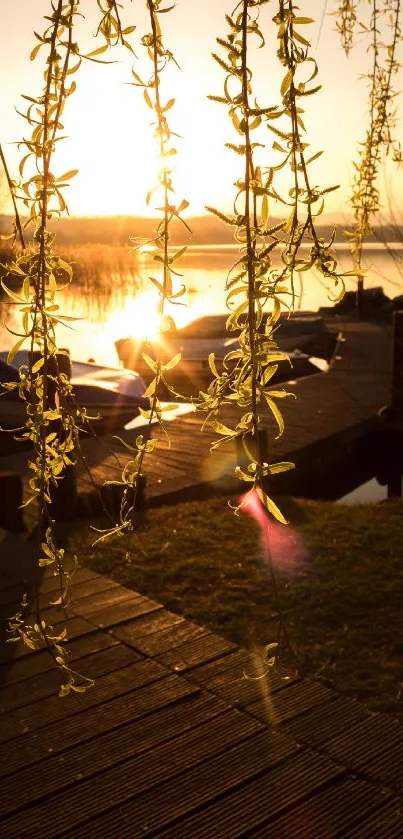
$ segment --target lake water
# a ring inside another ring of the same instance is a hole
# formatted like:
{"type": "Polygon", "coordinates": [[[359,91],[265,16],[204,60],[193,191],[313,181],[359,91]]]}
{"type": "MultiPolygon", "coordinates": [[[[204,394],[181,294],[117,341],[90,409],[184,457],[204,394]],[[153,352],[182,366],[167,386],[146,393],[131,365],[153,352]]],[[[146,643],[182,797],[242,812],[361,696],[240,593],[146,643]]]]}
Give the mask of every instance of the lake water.
{"type": "MultiPolygon", "coordinates": [[[[132,270],[125,277],[115,272],[109,260],[107,274],[100,285],[92,286],[90,281],[83,285],[73,285],[65,292],[60,292],[58,297],[61,313],[75,316],[78,321],[69,328],[61,327],[58,331],[58,345],[68,347],[75,359],[85,361],[92,357],[98,364],[116,366],[118,362],[114,344],[118,338],[147,333],[151,339],[156,326],[155,299],[147,275],[158,276],[150,255],[145,253],[137,256],[132,270]]],[[[202,315],[225,312],[225,281],[228,270],[237,257],[238,250],[234,245],[189,247],[187,252],[177,264],[187,290],[179,305],[172,305],[166,310],[180,327],[202,315]]],[[[365,264],[370,267],[364,282],[367,288],[382,285],[389,298],[403,292],[403,248],[395,242],[392,246],[398,261],[393,259],[381,244],[369,245],[365,252],[365,264]]],[[[300,276],[304,282],[296,287],[296,308],[316,310],[323,305],[329,305],[334,290],[327,287],[320,276],[314,272],[307,272],[300,276]]],[[[18,307],[1,302],[0,307],[0,342],[2,350],[10,349],[16,339],[7,332],[6,326],[18,332],[19,318],[18,307]]],[[[339,245],[336,250],[341,270],[351,270],[351,259],[347,245],[339,245]]],[[[348,278],[346,289],[355,288],[355,278],[348,278]]],[[[103,250],[100,245],[96,253],[103,250]]]]}

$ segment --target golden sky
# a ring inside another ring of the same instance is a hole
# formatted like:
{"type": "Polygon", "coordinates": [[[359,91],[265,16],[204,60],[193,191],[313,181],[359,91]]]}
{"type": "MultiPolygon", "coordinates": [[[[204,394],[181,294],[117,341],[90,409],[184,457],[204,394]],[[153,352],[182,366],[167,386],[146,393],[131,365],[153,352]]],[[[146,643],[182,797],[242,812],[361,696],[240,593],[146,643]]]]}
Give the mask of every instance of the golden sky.
{"type": "MultiPolygon", "coordinates": [[[[143,3],[126,1],[125,23],[138,26],[131,38],[138,59],[119,49],[109,56],[117,62],[106,67],[87,62],[76,76],[77,90],[66,106],[64,123],[67,139],[61,144],[54,175],[73,168],[80,171],[66,194],[71,215],[155,214],[158,199],[146,207],[145,194],[154,185],[158,164],[149,123],[151,113],[144,103],[140,89],[124,84],[131,80],[131,65],[141,75],[150,76],[146,52],[140,44],[140,37],[150,30],[143,3]]],[[[174,160],[174,180],[178,202],[184,197],[190,202],[189,213],[197,215],[207,203],[228,211],[234,196],[233,180],[242,176],[241,160],[223,147],[225,142],[239,142],[224,107],[206,99],[206,93],[221,94],[224,75],[211,58],[216,36],[225,36],[227,29],[223,14],[232,10],[232,3],[216,0],[178,0],[176,9],[160,18],[165,27],[165,43],[173,52],[182,70],[174,68],[162,76],[163,98],[176,97],[176,105],[170,112],[170,126],[183,137],[174,142],[179,153],[174,160]]],[[[371,59],[362,43],[347,61],[342,52],[332,16],[325,19],[319,44],[315,50],[324,0],[299,0],[300,14],[317,18],[315,23],[304,27],[304,36],[310,40],[319,65],[322,91],[307,102],[306,115],[307,138],[312,154],[322,149],[326,152],[311,168],[313,184],[325,187],[339,182],[341,189],[327,197],[325,212],[348,214],[347,198],[352,175],[351,158],[360,139],[364,139],[367,90],[365,81],[357,81],[357,76],[368,68],[371,59]]],[[[0,136],[13,176],[17,176],[19,153],[15,143],[27,133],[24,122],[14,109],[23,109],[20,93],[36,96],[43,85],[41,51],[35,62],[30,62],[29,54],[35,42],[33,31],[44,31],[43,15],[49,13],[50,0],[1,0],[0,58],[0,136]]],[[[256,84],[262,104],[278,104],[282,69],[276,64],[274,28],[271,20],[277,6],[274,0],[261,11],[262,28],[268,33],[267,47],[253,54],[256,84]]],[[[82,0],[82,12],[88,16],[80,25],[77,39],[84,52],[97,47],[93,37],[97,23],[96,0],[82,0]]],[[[271,147],[273,138],[266,132],[267,147],[263,156],[268,165],[277,161],[271,147]]],[[[401,175],[393,173],[394,193],[402,193],[401,175]]],[[[280,207],[273,205],[270,212],[278,216],[280,207]]],[[[3,199],[2,212],[11,208],[3,199]]],[[[329,12],[337,4],[328,0],[329,12]]],[[[398,135],[403,133],[399,122],[398,135]]]]}

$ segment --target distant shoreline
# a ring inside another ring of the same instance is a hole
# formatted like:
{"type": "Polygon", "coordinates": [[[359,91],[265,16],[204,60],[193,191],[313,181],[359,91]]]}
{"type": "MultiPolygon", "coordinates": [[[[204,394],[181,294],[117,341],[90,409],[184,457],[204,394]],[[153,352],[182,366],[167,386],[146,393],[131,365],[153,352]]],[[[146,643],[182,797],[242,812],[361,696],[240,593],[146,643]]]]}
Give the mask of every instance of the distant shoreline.
{"type": "MultiPolygon", "coordinates": [[[[100,245],[131,246],[131,240],[136,237],[152,240],[155,236],[156,229],[159,219],[134,216],[101,216],[97,217],[67,217],[51,223],[49,227],[57,233],[57,241],[59,245],[83,245],[87,244],[100,245]]],[[[234,241],[233,229],[211,215],[185,218],[192,231],[188,236],[182,224],[174,220],[172,224],[171,246],[186,245],[193,248],[238,247],[234,241]]],[[[325,222],[317,225],[318,234],[329,240],[336,226],[337,246],[349,249],[349,243],[343,234],[348,222],[336,218],[333,224],[327,217],[325,222]]],[[[390,245],[400,244],[399,232],[395,228],[386,225],[375,228],[373,234],[367,238],[365,245],[376,245],[383,246],[378,239],[386,241],[390,245]]],[[[0,233],[9,233],[12,227],[12,217],[8,215],[0,215],[0,233]]],[[[282,220],[274,217],[270,222],[274,225],[282,220]]]]}

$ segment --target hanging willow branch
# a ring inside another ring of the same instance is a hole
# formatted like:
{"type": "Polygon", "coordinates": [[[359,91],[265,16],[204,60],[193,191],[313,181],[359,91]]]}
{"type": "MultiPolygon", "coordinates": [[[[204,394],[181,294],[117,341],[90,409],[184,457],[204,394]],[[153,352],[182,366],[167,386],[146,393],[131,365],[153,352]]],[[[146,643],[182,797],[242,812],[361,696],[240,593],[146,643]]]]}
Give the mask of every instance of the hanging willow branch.
{"type": "MultiPolygon", "coordinates": [[[[147,205],[155,194],[162,193],[162,217],[158,225],[155,238],[150,239],[132,238],[136,250],[151,244],[157,249],[152,258],[159,278],[153,276],[148,278],[159,294],[160,334],[164,326],[164,309],[166,303],[176,301],[185,294],[185,286],[175,289],[175,276],[180,276],[176,269],[176,262],[186,250],[185,246],[171,253],[169,248],[171,223],[176,219],[189,229],[181,214],[190,204],[184,199],[177,206],[173,200],[172,171],[170,161],[177,151],[172,145],[172,134],[167,115],[176,102],[173,98],[163,102],[161,75],[170,62],[176,63],[173,54],[164,44],[158,15],[171,11],[171,7],[164,6],[164,0],[146,0],[150,23],[150,32],[143,36],[141,40],[152,66],[152,74],[146,83],[133,68],[133,86],[142,88],[145,102],[153,114],[154,138],[157,144],[161,167],[156,185],[147,193],[147,205]]],[[[95,544],[114,534],[127,535],[127,553],[130,548],[130,535],[134,528],[137,501],[145,456],[155,450],[156,440],[147,439],[148,434],[138,436],[133,445],[117,438],[132,455],[132,459],[126,465],[120,481],[106,481],[122,489],[119,519],[115,526],[102,531],[95,544]]],[[[148,430],[155,418],[164,429],[163,413],[170,410],[175,406],[161,404],[159,397],[162,385],[170,391],[176,393],[169,382],[169,372],[180,363],[181,353],[167,359],[163,353],[162,343],[158,343],[157,348],[150,347],[148,352],[143,352],[142,357],[154,376],[143,395],[151,400],[149,411],[140,409],[143,416],[148,422],[148,430]]]]}
{"type": "Polygon", "coordinates": [[[354,2],[354,0],[341,0],[337,10],[332,13],[336,18],[336,29],[338,30],[341,40],[342,46],[347,56],[348,56],[353,47],[355,34],[358,24],[357,10],[360,0],[358,2],[354,2]]]}
{"type": "MultiPolygon", "coordinates": [[[[354,265],[358,278],[358,304],[361,305],[365,268],[362,262],[363,242],[371,232],[371,221],[380,210],[379,176],[384,154],[391,155],[394,162],[401,163],[400,145],[395,141],[394,134],[396,119],[394,79],[400,67],[397,57],[397,49],[402,36],[401,23],[401,0],[384,0],[383,5],[377,0],[371,0],[371,17],[369,25],[360,22],[361,30],[365,32],[370,39],[370,47],[373,56],[371,72],[367,76],[369,83],[369,122],[365,140],[360,143],[358,158],[354,164],[354,176],[351,200],[354,219],[352,230],[346,231],[351,243],[354,265]],[[391,32],[389,41],[384,41],[383,32],[386,26],[391,32]]],[[[353,42],[351,34],[350,49],[353,42]]]]}
{"type": "MultiPolygon", "coordinates": [[[[70,267],[53,252],[55,235],[48,230],[49,220],[67,209],[63,191],[77,170],[58,175],[53,174],[53,159],[63,128],[61,121],[66,100],[75,91],[75,82],[69,82],[69,77],[77,68],[78,48],[73,39],[74,18],[78,14],[79,2],[59,0],[51,9],[50,22],[43,35],[36,35],[38,43],[30,53],[33,61],[42,49],[47,49],[44,89],[38,97],[24,96],[29,105],[24,117],[32,133],[22,144],[27,152],[20,163],[20,175],[23,180],[27,167],[34,173],[18,184],[12,183],[11,193],[14,201],[21,200],[30,213],[24,227],[32,230],[32,237],[27,247],[20,252],[8,268],[8,277],[21,283],[21,290],[18,294],[3,283],[3,288],[10,298],[22,307],[22,331],[8,358],[10,364],[19,349],[28,342],[30,349],[31,365],[19,368],[19,382],[5,386],[9,391],[16,389],[26,405],[27,419],[19,437],[32,441],[33,454],[28,461],[32,476],[29,482],[29,496],[25,504],[36,502],[38,509],[38,536],[41,553],[38,566],[53,566],[59,581],[59,595],[51,605],[59,605],[63,616],[70,599],[70,583],[77,562],[67,563],[63,549],[58,548],[54,532],[52,505],[60,483],[74,463],[74,453],[78,438],[77,419],[80,412],[74,411],[70,402],[71,386],[67,377],[59,371],[55,333],[56,324],[72,320],[60,313],[55,300],[59,282],[70,282],[72,272],[70,267]],[[70,65],[74,56],[75,66],[70,65]]],[[[66,628],[57,633],[42,617],[37,590],[35,623],[29,624],[19,612],[10,619],[11,641],[22,641],[32,648],[45,644],[64,680],[59,695],[83,691],[93,684],[92,680],[80,675],[70,667],[68,650],[60,644],[67,638],[66,628]]]]}
{"type": "Polygon", "coordinates": [[[231,312],[227,322],[227,329],[239,331],[239,349],[226,355],[222,370],[218,371],[213,354],[209,360],[214,379],[206,393],[200,392],[199,407],[208,413],[207,419],[220,436],[213,449],[224,442],[241,439],[249,461],[247,471],[236,467],[236,475],[255,490],[270,513],[284,524],[284,517],[266,491],[269,476],[293,467],[291,463],[263,463],[259,447],[260,414],[264,406],[269,409],[281,435],[285,424],[277,401],[291,395],[283,389],[273,389],[270,383],[280,363],[288,362],[288,356],[280,351],[274,339],[274,333],[280,314],[281,295],[289,293],[294,301],[294,275],[315,267],[325,277],[344,287],[331,246],[334,238],[327,244],[317,235],[314,218],[322,212],[325,194],[336,187],[321,189],[310,185],[308,167],[321,153],[306,157],[301,102],[320,88],[311,85],[317,74],[316,62],[308,56],[309,43],[298,30],[312,20],[298,15],[292,2],[280,0],[278,12],[274,19],[278,32],[278,57],[286,72],[280,88],[281,103],[262,107],[253,94],[252,73],[247,60],[249,40],[255,37],[263,47],[264,37],[259,24],[259,10],[268,0],[243,0],[226,19],[229,30],[225,39],[216,39],[227,57],[213,56],[225,73],[223,95],[210,98],[226,105],[234,128],[241,139],[240,143],[227,143],[228,148],[244,159],[244,176],[236,182],[237,193],[232,216],[211,208],[207,208],[233,228],[236,240],[241,245],[239,258],[229,271],[227,282],[227,305],[231,312]],[[266,166],[257,165],[255,158],[263,143],[252,141],[252,134],[266,127],[276,137],[271,148],[282,157],[279,163],[266,166]],[[247,409],[234,429],[224,425],[216,418],[222,405],[235,403],[247,409]],[[288,166],[294,183],[286,197],[281,196],[276,184],[277,172],[288,166]],[[280,203],[289,213],[287,220],[270,226],[269,202],[280,203]],[[282,268],[273,267],[272,261],[275,248],[281,251],[282,268]],[[263,327],[263,307],[269,302],[273,306],[263,327]],[[314,66],[307,80],[300,78],[302,68],[314,66]],[[301,253],[301,245],[309,244],[308,252],[301,253]],[[254,454],[250,448],[250,441],[254,442],[254,454]]]}
{"type": "MultiPolygon", "coordinates": [[[[76,560],[68,561],[62,549],[58,547],[54,529],[53,506],[62,481],[74,466],[79,446],[79,429],[87,420],[86,413],[75,404],[69,379],[60,370],[55,335],[56,324],[64,324],[73,319],[60,313],[56,298],[58,289],[72,280],[72,268],[53,252],[55,235],[48,230],[49,220],[68,210],[63,191],[78,171],[74,170],[57,175],[53,173],[54,159],[64,128],[62,121],[66,101],[74,92],[77,84],[69,77],[79,69],[83,59],[94,61],[111,45],[116,29],[125,47],[131,48],[124,38],[134,27],[123,30],[115,18],[116,3],[109,3],[105,12],[99,28],[106,42],[103,46],[87,54],[81,54],[73,36],[75,20],[79,13],[79,0],[52,2],[44,35],[36,34],[37,43],[30,55],[32,61],[46,48],[45,85],[39,97],[23,96],[29,104],[26,112],[22,114],[32,134],[19,145],[26,148],[19,169],[21,181],[8,180],[15,211],[13,239],[18,234],[22,249],[7,269],[7,282],[2,284],[7,296],[22,309],[22,330],[8,358],[10,364],[19,350],[28,342],[30,353],[30,365],[19,367],[19,381],[2,386],[9,391],[15,390],[26,405],[27,421],[18,438],[32,442],[33,454],[29,460],[31,474],[27,504],[36,503],[38,511],[39,567],[52,566],[59,581],[59,595],[50,605],[60,607],[62,620],[66,618],[76,560]],[[21,201],[30,214],[23,227],[33,232],[26,247],[17,205],[21,201]],[[8,287],[10,280],[13,287],[22,284],[19,293],[8,287]]],[[[35,598],[35,624],[29,624],[20,611],[10,619],[10,643],[21,640],[32,648],[45,644],[62,676],[61,696],[86,690],[93,682],[70,668],[68,651],[62,644],[67,638],[67,629],[57,632],[43,619],[37,590],[35,598]]],[[[21,606],[26,607],[27,599],[25,595],[21,606]]]]}

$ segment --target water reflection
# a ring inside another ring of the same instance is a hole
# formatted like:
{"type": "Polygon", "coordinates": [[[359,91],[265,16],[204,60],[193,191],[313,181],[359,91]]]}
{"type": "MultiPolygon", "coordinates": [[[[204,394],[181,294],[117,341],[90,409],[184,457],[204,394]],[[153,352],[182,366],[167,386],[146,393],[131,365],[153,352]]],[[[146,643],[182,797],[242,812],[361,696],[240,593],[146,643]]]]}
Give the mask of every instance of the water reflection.
{"type": "MultiPolygon", "coordinates": [[[[104,246],[80,246],[63,255],[75,261],[77,280],[68,290],[59,294],[60,312],[77,317],[77,323],[57,328],[58,345],[68,347],[75,359],[84,361],[91,357],[101,364],[116,366],[118,362],[114,344],[116,340],[142,330],[142,335],[155,330],[155,306],[158,301],[158,293],[151,291],[147,276],[158,276],[150,254],[138,254],[134,259],[127,249],[104,246]]],[[[203,315],[225,312],[225,282],[228,271],[237,256],[236,246],[220,246],[192,246],[178,264],[187,288],[186,295],[167,307],[166,314],[173,317],[178,328],[203,315]]],[[[382,285],[386,294],[393,297],[402,290],[400,274],[393,260],[381,246],[372,246],[366,250],[366,262],[372,266],[365,280],[366,287],[382,285]]],[[[335,296],[335,289],[330,289],[316,273],[308,272],[300,277],[301,283],[296,288],[296,308],[316,310],[322,305],[329,305],[329,294],[335,296]]],[[[6,304],[3,299],[0,305],[0,342],[2,350],[10,349],[16,339],[7,331],[6,326],[13,331],[18,331],[20,319],[17,306],[6,304]]],[[[352,269],[348,247],[338,247],[337,252],[341,270],[352,269]]],[[[354,288],[354,278],[347,282],[347,288],[354,288]]],[[[178,287],[183,280],[177,277],[178,287]]]]}

